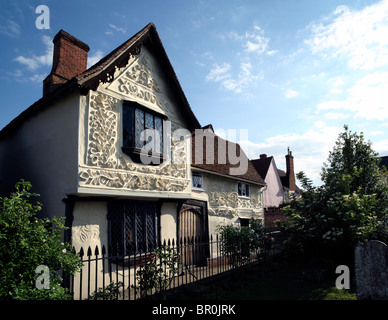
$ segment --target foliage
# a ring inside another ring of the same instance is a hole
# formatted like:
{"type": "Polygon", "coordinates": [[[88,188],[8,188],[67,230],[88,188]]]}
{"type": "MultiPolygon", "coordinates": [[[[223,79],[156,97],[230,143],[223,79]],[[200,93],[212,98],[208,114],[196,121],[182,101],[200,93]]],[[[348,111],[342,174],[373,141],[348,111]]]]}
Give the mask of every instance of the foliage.
{"type": "Polygon", "coordinates": [[[303,189],[301,198],[292,200],[289,206],[284,208],[284,212],[288,219],[283,225],[286,237],[285,243],[287,248],[302,252],[312,253],[317,252],[344,252],[351,253],[355,244],[367,241],[378,236],[379,231],[386,230],[385,220],[386,221],[388,205],[388,186],[384,177],[378,166],[377,153],[372,150],[370,142],[365,142],[362,134],[358,135],[349,131],[345,125],[345,131],[340,134],[335,146],[322,170],[322,177],[323,185],[318,187],[313,186],[311,180],[302,172],[298,173],[297,177],[303,189]]]}
{"type": "Polygon", "coordinates": [[[121,288],[125,285],[121,281],[116,283],[112,282],[104,288],[100,288],[89,296],[89,300],[116,300],[118,299],[121,288]]]}
{"type": "Polygon", "coordinates": [[[82,266],[79,258],[72,250],[70,245],[61,241],[64,225],[64,218],[42,219],[36,217],[42,208],[40,203],[32,204],[32,198],[39,195],[30,192],[31,183],[22,180],[16,184],[16,191],[8,197],[0,198],[0,299],[66,299],[71,298],[61,286],[61,278],[59,274],[61,270],[66,274],[73,274],[82,266]],[[49,283],[44,284],[50,288],[44,289],[37,289],[36,282],[41,275],[36,273],[36,268],[41,265],[47,266],[49,273],[49,283]]]}
{"type": "Polygon", "coordinates": [[[250,253],[256,251],[260,248],[262,248],[264,252],[268,247],[270,239],[265,234],[265,230],[259,221],[252,218],[248,227],[233,226],[232,224],[218,227],[220,232],[221,248],[221,252],[229,257],[229,263],[234,266],[241,264],[243,260],[250,257],[250,253]]]}
{"type": "Polygon", "coordinates": [[[136,271],[136,277],[138,284],[136,287],[132,285],[139,292],[141,297],[145,297],[155,289],[157,293],[165,291],[169,286],[174,276],[178,271],[177,265],[179,256],[177,252],[169,246],[163,245],[163,246],[155,248],[153,252],[149,257],[149,259],[146,264],[136,271]]]}

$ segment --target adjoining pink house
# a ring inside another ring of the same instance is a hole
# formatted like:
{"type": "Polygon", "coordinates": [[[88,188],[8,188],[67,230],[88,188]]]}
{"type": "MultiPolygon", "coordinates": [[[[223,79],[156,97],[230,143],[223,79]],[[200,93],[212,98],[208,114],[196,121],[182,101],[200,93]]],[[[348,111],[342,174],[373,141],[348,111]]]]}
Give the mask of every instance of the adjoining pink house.
{"type": "Polygon", "coordinates": [[[264,223],[266,227],[273,227],[276,220],[284,220],[285,217],[281,211],[281,205],[290,201],[292,195],[296,197],[300,197],[299,189],[296,185],[295,181],[294,162],[294,158],[289,148],[286,156],[286,171],[278,169],[273,156],[268,157],[266,154],[261,154],[259,159],[250,160],[253,165],[265,182],[267,186],[263,193],[264,217],[264,223]]]}

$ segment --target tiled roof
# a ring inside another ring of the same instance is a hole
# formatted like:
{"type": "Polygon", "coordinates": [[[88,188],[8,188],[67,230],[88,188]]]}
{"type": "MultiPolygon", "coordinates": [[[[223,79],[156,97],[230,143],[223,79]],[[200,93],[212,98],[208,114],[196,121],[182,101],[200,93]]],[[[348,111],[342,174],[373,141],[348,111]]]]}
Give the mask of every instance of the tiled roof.
{"type": "Polygon", "coordinates": [[[252,163],[255,168],[263,179],[265,179],[270,165],[273,158],[272,156],[270,157],[266,157],[261,159],[257,159],[251,160],[252,163]]]}
{"type": "MultiPolygon", "coordinates": [[[[192,137],[192,166],[208,171],[228,176],[231,176],[230,168],[239,168],[240,163],[234,164],[228,156],[228,148],[235,148],[236,157],[241,157],[239,161],[247,161],[248,164],[246,172],[240,175],[234,175],[235,178],[248,180],[265,186],[265,182],[249,160],[239,144],[228,141],[218,136],[211,130],[203,130],[199,135],[198,132],[193,132],[192,137]],[[214,139],[214,158],[213,154],[207,160],[206,153],[207,139],[212,140],[214,139]],[[203,145],[201,149],[199,145],[196,149],[196,141],[202,141],[203,145]],[[221,146],[219,154],[219,145],[221,146]],[[195,162],[197,158],[199,161],[195,162]],[[225,161],[223,161],[223,156],[225,161]]],[[[209,129],[209,126],[205,127],[209,129]]]]}

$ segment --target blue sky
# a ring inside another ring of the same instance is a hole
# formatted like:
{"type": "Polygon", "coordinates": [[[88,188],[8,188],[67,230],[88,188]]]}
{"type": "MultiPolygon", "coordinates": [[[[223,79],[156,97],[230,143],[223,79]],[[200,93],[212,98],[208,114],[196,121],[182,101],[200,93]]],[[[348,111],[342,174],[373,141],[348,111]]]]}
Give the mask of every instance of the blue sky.
{"type": "Polygon", "coordinates": [[[194,0],[134,1],[117,0],[105,1],[20,0],[16,1],[0,1],[0,82],[2,101],[0,108],[0,129],[42,96],[42,81],[51,70],[52,54],[52,39],[61,28],[90,45],[89,66],[110,52],[150,22],[154,23],[190,105],[202,125],[212,124],[218,132],[234,129],[239,133],[241,129],[248,129],[248,141],[237,138],[250,158],[257,158],[262,153],[274,156],[278,168],[285,169],[285,155],[289,146],[293,153],[296,171],[304,171],[316,184],[320,183],[321,168],[344,125],[348,124],[352,131],[362,132],[381,156],[388,155],[388,1],[354,0],[314,0],[198,1],[194,0]],[[35,11],[38,5],[46,5],[50,10],[50,29],[36,29],[35,22],[39,15],[35,11]]]}

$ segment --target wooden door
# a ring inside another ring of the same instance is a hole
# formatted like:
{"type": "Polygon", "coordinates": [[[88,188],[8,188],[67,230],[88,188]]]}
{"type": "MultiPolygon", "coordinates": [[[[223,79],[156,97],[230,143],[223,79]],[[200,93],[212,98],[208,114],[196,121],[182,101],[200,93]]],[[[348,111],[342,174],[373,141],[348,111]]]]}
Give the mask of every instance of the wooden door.
{"type": "Polygon", "coordinates": [[[179,245],[183,246],[180,251],[181,263],[184,265],[200,265],[203,259],[202,250],[203,252],[202,246],[200,242],[203,238],[203,223],[201,217],[199,213],[192,209],[186,209],[181,211],[179,217],[179,245]]]}

